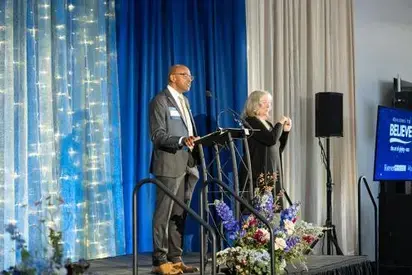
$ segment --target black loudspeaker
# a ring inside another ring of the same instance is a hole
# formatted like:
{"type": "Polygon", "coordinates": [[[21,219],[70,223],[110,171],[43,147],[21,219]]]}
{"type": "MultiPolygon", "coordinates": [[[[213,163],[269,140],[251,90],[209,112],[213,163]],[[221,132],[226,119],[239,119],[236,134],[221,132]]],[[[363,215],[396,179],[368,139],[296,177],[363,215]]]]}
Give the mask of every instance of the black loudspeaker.
{"type": "Polygon", "coordinates": [[[343,94],[335,92],[320,92],[315,95],[315,137],[343,137],[343,94]]]}

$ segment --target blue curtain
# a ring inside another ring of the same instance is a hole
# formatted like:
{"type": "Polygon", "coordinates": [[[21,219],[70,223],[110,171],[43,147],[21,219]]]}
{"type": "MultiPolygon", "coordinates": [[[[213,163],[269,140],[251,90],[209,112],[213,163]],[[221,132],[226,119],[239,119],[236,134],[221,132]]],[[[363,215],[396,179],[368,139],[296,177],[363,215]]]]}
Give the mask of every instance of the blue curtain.
{"type": "MultiPolygon", "coordinates": [[[[205,1],[183,0],[121,0],[116,3],[119,81],[121,113],[123,168],[123,186],[125,210],[126,248],[128,253],[132,252],[132,195],[134,184],[139,180],[149,176],[149,166],[152,147],[150,141],[148,119],[148,103],[153,96],[166,86],[168,68],[173,64],[186,64],[196,78],[188,95],[198,128],[202,135],[214,129],[216,110],[231,108],[240,112],[247,96],[246,20],[245,2],[237,0],[215,0],[205,1]],[[206,94],[207,89],[213,94],[213,100],[207,99],[206,94]]],[[[155,186],[147,185],[141,189],[139,199],[139,252],[152,251],[152,216],[155,199],[155,186]]],[[[198,226],[190,221],[186,233],[187,238],[198,235],[198,226]]],[[[228,123],[229,119],[222,118],[222,123],[228,123]]],[[[196,250],[195,244],[188,249],[196,250]]]]}
{"type": "Polygon", "coordinates": [[[22,235],[32,255],[42,256],[49,247],[47,240],[49,228],[63,231],[64,255],[73,259],[107,257],[125,253],[124,221],[120,139],[120,118],[117,70],[115,7],[114,0],[29,0],[25,1],[1,0],[0,5],[0,251],[0,270],[6,269],[20,260],[15,243],[5,231],[10,224],[16,226],[22,235]]]}

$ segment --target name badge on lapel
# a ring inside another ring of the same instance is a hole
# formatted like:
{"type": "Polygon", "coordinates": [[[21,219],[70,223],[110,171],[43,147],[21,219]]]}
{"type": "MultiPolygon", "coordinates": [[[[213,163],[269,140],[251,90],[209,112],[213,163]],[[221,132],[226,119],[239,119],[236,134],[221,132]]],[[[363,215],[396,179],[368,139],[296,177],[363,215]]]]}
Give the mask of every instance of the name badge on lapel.
{"type": "Polygon", "coordinates": [[[172,119],[180,119],[180,115],[178,111],[175,107],[169,107],[169,112],[171,120],[172,119]]]}

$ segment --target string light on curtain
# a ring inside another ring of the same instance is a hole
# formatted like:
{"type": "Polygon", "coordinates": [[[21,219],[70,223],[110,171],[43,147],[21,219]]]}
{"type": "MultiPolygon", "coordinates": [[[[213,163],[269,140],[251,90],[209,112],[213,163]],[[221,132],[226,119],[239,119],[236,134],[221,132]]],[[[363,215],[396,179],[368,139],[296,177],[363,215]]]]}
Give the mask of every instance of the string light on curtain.
{"type": "Polygon", "coordinates": [[[18,260],[13,243],[4,231],[7,223],[14,221],[26,240],[30,251],[42,252],[46,242],[47,226],[63,231],[64,248],[65,256],[73,259],[106,257],[124,253],[123,201],[120,144],[120,126],[117,72],[114,0],[104,2],[97,0],[72,1],[50,0],[37,0],[19,1],[7,0],[0,3],[0,250],[0,268],[7,268],[18,260]]]}

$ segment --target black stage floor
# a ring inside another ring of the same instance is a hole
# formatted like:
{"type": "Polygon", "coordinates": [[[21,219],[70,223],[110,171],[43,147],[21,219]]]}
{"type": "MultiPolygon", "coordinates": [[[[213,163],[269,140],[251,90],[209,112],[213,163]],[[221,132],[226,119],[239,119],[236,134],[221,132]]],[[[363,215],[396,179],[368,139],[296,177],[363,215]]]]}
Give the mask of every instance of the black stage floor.
{"type": "MultiPolygon", "coordinates": [[[[368,260],[366,256],[312,256],[308,256],[308,271],[306,271],[301,267],[293,267],[291,266],[287,268],[288,272],[285,274],[291,274],[295,275],[299,274],[336,275],[348,274],[363,275],[370,275],[374,274],[372,263],[368,260]]],[[[125,255],[112,258],[100,259],[90,261],[90,268],[86,274],[117,274],[121,275],[132,274],[132,255],[125,255]]],[[[139,275],[144,275],[151,274],[151,254],[143,254],[139,256],[139,275]]],[[[187,264],[199,266],[199,254],[193,253],[184,256],[184,259],[187,264]]],[[[205,272],[210,275],[210,270],[205,272]]]]}

